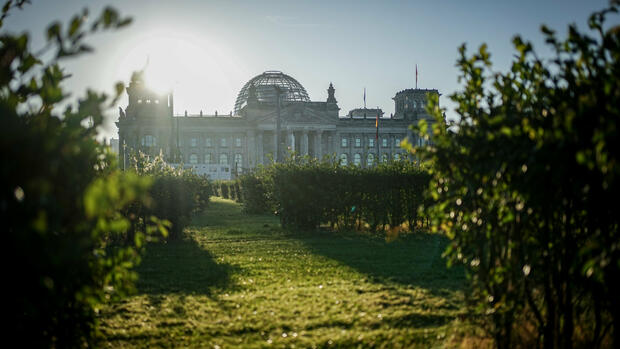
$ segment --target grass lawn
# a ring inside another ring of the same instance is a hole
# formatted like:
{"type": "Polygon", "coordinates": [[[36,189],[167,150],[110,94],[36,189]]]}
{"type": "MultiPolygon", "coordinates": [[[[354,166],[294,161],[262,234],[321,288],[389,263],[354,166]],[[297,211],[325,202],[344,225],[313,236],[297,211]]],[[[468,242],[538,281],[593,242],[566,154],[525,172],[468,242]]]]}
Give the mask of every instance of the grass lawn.
{"type": "Polygon", "coordinates": [[[150,245],[138,270],[137,294],[121,302],[108,305],[101,312],[100,347],[189,347],[212,348],[259,347],[441,347],[447,342],[456,325],[458,315],[463,313],[463,275],[460,269],[447,269],[441,255],[446,243],[442,237],[423,233],[407,235],[389,243],[382,237],[356,234],[339,234],[328,232],[293,232],[281,230],[277,218],[265,215],[242,215],[240,206],[232,201],[214,198],[208,212],[196,218],[183,241],[150,245]]]}

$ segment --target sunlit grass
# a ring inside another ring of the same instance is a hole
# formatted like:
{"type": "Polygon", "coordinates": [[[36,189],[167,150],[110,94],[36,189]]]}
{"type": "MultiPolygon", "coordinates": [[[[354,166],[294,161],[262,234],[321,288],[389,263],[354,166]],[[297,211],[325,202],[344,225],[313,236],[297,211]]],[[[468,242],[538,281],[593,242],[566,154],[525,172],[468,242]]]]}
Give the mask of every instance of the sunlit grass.
{"type": "Polygon", "coordinates": [[[196,218],[184,241],[149,246],[148,253],[139,269],[138,294],[122,302],[108,306],[101,313],[101,346],[145,347],[150,346],[179,347],[322,347],[331,345],[343,347],[418,347],[441,346],[452,331],[455,320],[462,311],[462,271],[445,269],[445,263],[440,256],[446,242],[439,236],[427,234],[415,234],[387,243],[383,237],[321,232],[289,232],[281,229],[276,218],[264,215],[243,215],[238,204],[215,197],[207,214],[196,218]]]}

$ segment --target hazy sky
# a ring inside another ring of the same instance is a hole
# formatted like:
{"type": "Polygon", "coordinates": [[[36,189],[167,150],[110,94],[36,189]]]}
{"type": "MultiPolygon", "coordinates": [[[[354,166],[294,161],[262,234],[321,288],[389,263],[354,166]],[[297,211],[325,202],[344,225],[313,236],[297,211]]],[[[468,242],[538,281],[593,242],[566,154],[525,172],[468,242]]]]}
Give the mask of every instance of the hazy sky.
{"type": "MultiPolygon", "coordinates": [[[[467,0],[441,1],[262,1],[136,0],[130,1],[32,0],[32,4],[23,11],[14,12],[6,21],[3,30],[32,32],[33,48],[42,47],[45,28],[53,20],[67,21],[84,7],[88,7],[93,15],[106,5],[112,5],[135,21],[126,29],[90,39],[97,52],[66,63],[67,70],[74,75],[65,86],[78,97],[88,87],[110,92],[115,81],[128,81],[133,70],[143,68],[148,58],[153,84],[171,87],[175,93],[175,113],[215,113],[225,114],[232,110],[238,92],[249,79],[267,70],[280,70],[298,80],[307,90],[312,100],[326,100],[328,83],[334,83],[341,116],[363,104],[363,88],[367,88],[367,106],[382,108],[388,115],[394,111],[392,98],[397,91],[415,86],[415,63],[419,70],[419,88],[436,88],[445,96],[439,101],[449,109],[448,116],[455,115],[446,96],[458,89],[456,62],[458,46],[465,42],[472,51],[484,42],[488,44],[496,69],[505,69],[514,55],[510,39],[517,33],[530,40],[543,56],[547,53],[539,29],[542,22],[559,32],[563,38],[569,23],[576,23],[580,29],[585,29],[589,14],[608,5],[608,1],[599,0],[567,1],[482,1],[467,0]]],[[[104,136],[118,136],[113,123],[118,116],[115,109],[110,112],[104,136]]],[[[609,20],[618,23],[618,15],[609,20]]],[[[126,96],[120,106],[126,107],[126,96]]]]}

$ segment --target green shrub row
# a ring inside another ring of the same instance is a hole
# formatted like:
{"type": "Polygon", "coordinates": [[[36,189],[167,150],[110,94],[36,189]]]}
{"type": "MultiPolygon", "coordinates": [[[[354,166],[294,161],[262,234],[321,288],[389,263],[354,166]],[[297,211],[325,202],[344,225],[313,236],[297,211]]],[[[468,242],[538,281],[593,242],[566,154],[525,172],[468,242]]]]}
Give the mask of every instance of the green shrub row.
{"type": "Polygon", "coordinates": [[[171,225],[167,239],[177,239],[181,237],[183,229],[188,225],[193,214],[203,211],[207,208],[212,191],[212,186],[209,180],[188,170],[174,168],[165,163],[162,154],[151,160],[141,152],[131,158],[132,170],[142,176],[150,177],[153,181],[149,191],[151,201],[147,204],[137,204],[131,207],[131,212],[127,212],[126,215],[137,215],[145,222],[152,216],[169,221],[171,225]]]}
{"type": "Polygon", "coordinates": [[[222,180],[218,181],[213,181],[213,195],[232,200],[239,202],[243,202],[243,197],[241,189],[241,184],[239,180],[222,180]]]}
{"type": "Polygon", "coordinates": [[[424,204],[423,192],[428,183],[429,175],[411,162],[392,162],[367,169],[352,166],[344,167],[333,161],[320,162],[304,158],[300,160],[292,160],[259,170],[241,177],[244,205],[246,212],[263,212],[272,210],[276,212],[284,226],[313,229],[322,224],[329,224],[332,228],[345,229],[361,228],[364,223],[372,230],[388,225],[394,227],[407,222],[412,230],[421,222],[417,209],[424,204]]]}

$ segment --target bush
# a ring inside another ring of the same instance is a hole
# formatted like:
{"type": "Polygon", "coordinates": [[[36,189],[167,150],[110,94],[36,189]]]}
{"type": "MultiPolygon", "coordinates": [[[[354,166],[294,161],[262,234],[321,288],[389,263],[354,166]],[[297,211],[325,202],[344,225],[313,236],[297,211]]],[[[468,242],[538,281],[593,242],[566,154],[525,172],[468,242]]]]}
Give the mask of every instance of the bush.
{"type": "Polygon", "coordinates": [[[308,229],[314,229],[323,223],[339,229],[360,229],[365,221],[373,230],[386,225],[399,226],[406,221],[410,222],[410,229],[416,229],[418,215],[417,211],[423,200],[422,193],[428,182],[429,175],[410,162],[392,162],[367,169],[363,169],[353,166],[343,167],[336,161],[319,162],[311,159],[298,158],[250,173],[240,178],[246,212],[263,212],[275,210],[284,226],[308,229]]]}
{"type": "Polygon", "coordinates": [[[243,209],[245,213],[255,214],[262,213],[271,213],[275,212],[275,203],[271,200],[272,188],[272,174],[269,168],[261,167],[251,172],[244,174],[239,178],[240,193],[243,198],[243,209]]]}
{"type": "MultiPolygon", "coordinates": [[[[543,26],[547,42],[555,53],[553,61],[543,61],[535,55],[530,44],[517,37],[513,41],[519,54],[507,73],[492,72],[486,45],[469,58],[463,45],[458,63],[465,88],[451,96],[461,119],[446,125],[435,101],[428,107],[438,120],[433,129],[435,146],[420,154],[434,165],[430,192],[438,202],[431,212],[434,229],[445,231],[452,241],[446,253],[452,263],[463,263],[468,271],[475,308],[483,317],[500,348],[512,347],[517,339],[515,332],[526,326],[537,329],[535,342],[521,345],[555,348],[611,346],[610,333],[616,347],[620,346],[620,242],[619,227],[620,165],[618,136],[620,108],[620,27],[604,32],[602,19],[613,9],[591,15],[589,25],[596,38],[580,33],[571,25],[566,41],[558,41],[553,31],[543,26]]],[[[426,125],[420,127],[423,137],[426,125]]]]}
{"type": "MultiPolygon", "coordinates": [[[[133,203],[148,204],[149,179],[119,172],[113,155],[95,140],[98,126],[102,126],[105,95],[89,91],[78,103],[77,108],[69,107],[60,115],[56,110],[67,95],[60,84],[68,75],[61,70],[59,61],[89,50],[84,43],[85,34],[98,28],[118,28],[129,22],[112,9],[107,9],[85,30],[86,15],[81,14],[75,17],[66,33],[58,23],[49,26],[46,63],[29,51],[29,38],[27,34],[14,35],[3,32],[0,36],[0,124],[0,182],[2,186],[0,217],[4,230],[5,296],[7,300],[3,313],[9,320],[5,326],[6,342],[26,347],[80,347],[92,344],[96,325],[96,309],[102,302],[119,297],[131,291],[135,274],[131,270],[139,260],[140,249],[156,230],[164,231],[160,221],[148,216],[142,223],[135,217],[126,217],[121,214],[133,203]],[[132,239],[123,244],[117,243],[128,231],[132,231],[132,239]]],[[[6,3],[2,10],[2,20],[14,6],[22,7],[24,0],[6,3]]],[[[121,83],[117,88],[117,98],[123,88],[121,83]]]]}
{"type": "Polygon", "coordinates": [[[164,162],[162,154],[152,159],[141,152],[131,158],[132,170],[140,175],[151,178],[153,183],[149,191],[152,201],[151,205],[134,205],[132,213],[140,217],[145,217],[155,216],[169,221],[172,223],[168,239],[177,239],[182,237],[183,230],[189,223],[193,215],[198,212],[203,211],[207,208],[211,191],[211,184],[206,178],[194,174],[191,170],[177,169],[173,168],[164,162]]]}

